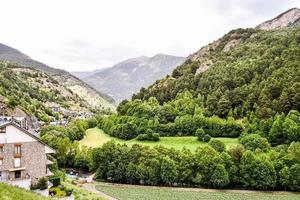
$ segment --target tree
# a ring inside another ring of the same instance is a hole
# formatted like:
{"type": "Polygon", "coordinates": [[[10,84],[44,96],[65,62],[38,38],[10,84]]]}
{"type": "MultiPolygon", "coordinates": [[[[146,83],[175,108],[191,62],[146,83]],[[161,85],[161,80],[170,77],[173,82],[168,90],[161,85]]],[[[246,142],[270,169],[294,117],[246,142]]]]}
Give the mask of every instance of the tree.
{"type": "Polygon", "coordinates": [[[279,181],[280,185],[284,187],[285,189],[285,190],[289,188],[291,185],[290,180],[291,178],[290,171],[289,167],[285,166],[287,167],[282,168],[279,173],[279,181]]]}
{"type": "Polygon", "coordinates": [[[297,164],[293,165],[290,169],[290,189],[296,191],[300,191],[300,164],[297,164]]]}
{"type": "Polygon", "coordinates": [[[269,139],[270,143],[273,145],[277,145],[285,143],[287,139],[287,134],[284,132],[283,127],[284,119],[284,115],[276,115],[272,126],[270,130],[269,139]]]}
{"type": "Polygon", "coordinates": [[[208,144],[216,150],[216,151],[221,152],[225,151],[226,147],[226,146],[222,141],[215,139],[211,139],[208,144]]]}
{"type": "Polygon", "coordinates": [[[178,172],[177,171],[175,162],[171,159],[169,159],[171,158],[167,156],[162,158],[161,167],[161,178],[163,182],[164,183],[168,185],[172,185],[177,179],[178,172]]]}
{"type": "Polygon", "coordinates": [[[256,157],[254,153],[250,151],[246,151],[243,156],[241,160],[240,169],[241,179],[241,183],[245,186],[249,188],[266,190],[274,188],[276,184],[276,172],[272,164],[267,160],[256,157]]]}
{"type": "Polygon", "coordinates": [[[229,183],[230,182],[228,173],[223,165],[219,164],[215,167],[217,168],[214,170],[210,180],[213,186],[213,187],[218,188],[222,188],[226,187],[229,183]]]}
{"type": "Polygon", "coordinates": [[[210,135],[206,134],[205,134],[203,138],[203,142],[209,142],[211,139],[210,135]]]}
{"type": "Polygon", "coordinates": [[[266,138],[264,138],[257,134],[250,134],[245,136],[240,140],[240,141],[243,145],[247,150],[256,151],[254,150],[259,149],[264,152],[268,151],[270,148],[271,147],[266,138]]]}
{"type": "Polygon", "coordinates": [[[292,142],[289,147],[288,149],[288,153],[296,160],[299,162],[300,162],[300,142],[292,142]]]}
{"type": "Polygon", "coordinates": [[[195,134],[197,138],[199,141],[203,141],[203,139],[205,135],[205,133],[203,129],[202,128],[198,128],[196,131],[196,134],[195,134]]]}

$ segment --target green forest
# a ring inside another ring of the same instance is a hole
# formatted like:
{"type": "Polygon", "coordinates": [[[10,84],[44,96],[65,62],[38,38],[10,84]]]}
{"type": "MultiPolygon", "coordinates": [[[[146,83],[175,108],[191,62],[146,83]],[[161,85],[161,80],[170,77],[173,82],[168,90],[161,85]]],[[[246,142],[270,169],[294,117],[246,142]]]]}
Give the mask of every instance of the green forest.
{"type": "Polygon", "coordinates": [[[263,190],[283,190],[300,191],[300,37],[300,28],[288,28],[279,30],[265,31],[254,29],[239,29],[231,31],[218,41],[218,45],[210,48],[205,58],[210,60],[212,64],[206,72],[197,73],[198,68],[202,61],[194,61],[188,60],[182,65],[176,68],[171,75],[134,95],[131,101],[124,100],[117,108],[117,113],[107,116],[99,115],[87,121],[81,120],[74,121],[66,127],[49,127],[42,130],[42,139],[58,151],[54,157],[57,161],[56,171],[59,176],[59,167],[73,167],[80,170],[96,172],[96,179],[120,183],[166,186],[183,186],[217,188],[239,188],[263,190]],[[208,146],[199,146],[195,152],[185,149],[179,150],[157,146],[152,148],[135,144],[131,146],[109,142],[98,148],[90,149],[84,147],[80,148],[77,142],[85,136],[86,129],[98,127],[111,136],[122,139],[129,140],[135,138],[139,140],[159,141],[160,137],[177,136],[196,136],[201,142],[207,142],[208,146]],[[217,137],[238,138],[239,144],[233,147],[226,148],[224,143],[217,137]],[[223,50],[230,40],[238,40],[239,44],[227,51],[223,50]]]}

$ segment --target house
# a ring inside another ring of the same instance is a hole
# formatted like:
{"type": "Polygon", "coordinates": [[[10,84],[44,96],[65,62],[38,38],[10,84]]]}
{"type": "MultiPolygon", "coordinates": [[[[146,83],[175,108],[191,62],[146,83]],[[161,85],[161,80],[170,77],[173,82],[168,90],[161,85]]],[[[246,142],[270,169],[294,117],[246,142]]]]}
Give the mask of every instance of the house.
{"type": "Polygon", "coordinates": [[[53,163],[47,159],[47,155],[56,152],[53,149],[44,143],[37,137],[32,134],[18,124],[12,120],[10,121],[0,122],[0,181],[4,181],[9,182],[21,180],[30,180],[31,183],[35,183],[39,178],[53,175],[53,173],[49,170],[48,166],[53,163]]]}

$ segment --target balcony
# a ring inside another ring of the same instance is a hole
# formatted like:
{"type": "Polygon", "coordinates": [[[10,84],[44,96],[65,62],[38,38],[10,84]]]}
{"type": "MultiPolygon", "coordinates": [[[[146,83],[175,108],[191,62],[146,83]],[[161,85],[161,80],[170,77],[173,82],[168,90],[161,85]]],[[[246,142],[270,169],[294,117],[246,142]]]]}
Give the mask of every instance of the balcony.
{"type": "Polygon", "coordinates": [[[54,174],[54,173],[50,171],[48,167],[46,169],[46,176],[53,176],[54,174]]]}

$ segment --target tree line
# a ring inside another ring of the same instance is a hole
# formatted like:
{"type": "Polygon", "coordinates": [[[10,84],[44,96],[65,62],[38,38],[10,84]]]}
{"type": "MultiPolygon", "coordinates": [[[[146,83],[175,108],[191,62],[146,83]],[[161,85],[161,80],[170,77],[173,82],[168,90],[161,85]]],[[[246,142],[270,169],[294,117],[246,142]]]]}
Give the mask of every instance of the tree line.
{"type": "Polygon", "coordinates": [[[105,144],[100,148],[93,149],[91,153],[91,169],[95,170],[97,180],[103,180],[118,183],[166,186],[186,186],[216,188],[230,188],[234,187],[250,189],[267,190],[275,190],[273,189],[300,191],[300,156],[299,152],[300,146],[300,142],[294,142],[289,145],[282,146],[271,149],[267,142],[256,147],[249,145],[249,143],[256,143],[257,135],[250,138],[245,138],[247,145],[238,145],[227,150],[220,148],[218,141],[216,146],[212,143],[208,146],[199,147],[195,152],[185,149],[180,151],[159,146],[152,148],[146,146],[134,145],[131,147],[110,142],[105,144]]]}

